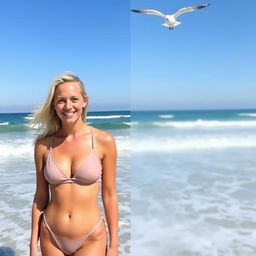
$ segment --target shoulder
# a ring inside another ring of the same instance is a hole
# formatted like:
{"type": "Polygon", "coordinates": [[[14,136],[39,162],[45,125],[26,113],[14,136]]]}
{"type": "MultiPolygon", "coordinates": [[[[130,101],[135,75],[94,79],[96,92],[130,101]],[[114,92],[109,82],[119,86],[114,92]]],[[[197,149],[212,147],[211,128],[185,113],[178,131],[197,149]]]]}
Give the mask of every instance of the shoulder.
{"type": "Polygon", "coordinates": [[[51,136],[45,136],[47,137],[37,138],[35,141],[35,147],[34,147],[36,155],[37,154],[45,154],[48,150],[50,144],[51,136]]]}
{"type": "Polygon", "coordinates": [[[97,143],[103,146],[104,147],[116,146],[115,145],[115,140],[114,136],[110,133],[106,131],[95,128],[92,128],[92,129],[94,136],[95,140],[96,138],[97,143]]]}
{"type": "Polygon", "coordinates": [[[102,159],[106,162],[110,160],[111,161],[116,161],[117,156],[117,152],[115,140],[114,136],[110,133],[96,128],[94,128],[92,129],[97,146],[97,148],[100,148],[99,152],[100,151],[102,155],[102,159]]]}

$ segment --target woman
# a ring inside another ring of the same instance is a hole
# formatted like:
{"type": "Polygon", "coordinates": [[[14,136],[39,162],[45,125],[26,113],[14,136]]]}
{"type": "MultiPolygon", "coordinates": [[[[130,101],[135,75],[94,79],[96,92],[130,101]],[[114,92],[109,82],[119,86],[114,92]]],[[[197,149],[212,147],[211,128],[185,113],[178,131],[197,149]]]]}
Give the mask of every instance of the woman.
{"type": "Polygon", "coordinates": [[[30,256],[38,256],[37,245],[39,237],[42,256],[61,256],[65,255],[82,256],[118,256],[118,210],[117,195],[115,186],[116,168],[116,148],[113,135],[85,124],[85,117],[88,104],[88,98],[81,80],[73,74],[65,74],[55,79],[50,90],[46,103],[33,115],[32,126],[42,129],[42,134],[37,140],[35,146],[36,188],[32,209],[32,224],[30,246],[30,256]],[[106,229],[102,214],[97,204],[97,196],[100,187],[109,235],[108,248],[106,229]]]}

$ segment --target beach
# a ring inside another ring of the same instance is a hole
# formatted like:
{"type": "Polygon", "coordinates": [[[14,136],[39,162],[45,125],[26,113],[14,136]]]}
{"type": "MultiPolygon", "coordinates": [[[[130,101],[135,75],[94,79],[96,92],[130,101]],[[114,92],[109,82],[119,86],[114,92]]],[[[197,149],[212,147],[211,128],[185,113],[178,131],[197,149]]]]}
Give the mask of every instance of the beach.
{"type": "MultiPolygon", "coordinates": [[[[29,121],[29,113],[20,113],[16,114],[0,114],[0,171],[1,175],[0,184],[0,256],[25,256],[29,255],[29,247],[31,216],[31,209],[35,188],[35,169],[33,159],[33,146],[36,135],[35,131],[29,128],[27,125],[29,121]]],[[[130,111],[110,111],[106,112],[88,112],[87,123],[97,128],[105,130],[114,135],[116,141],[118,153],[117,166],[117,186],[119,201],[120,218],[119,223],[120,255],[129,255],[130,251],[130,154],[130,111]]],[[[99,204],[102,209],[102,205],[99,194],[99,204]]]]}

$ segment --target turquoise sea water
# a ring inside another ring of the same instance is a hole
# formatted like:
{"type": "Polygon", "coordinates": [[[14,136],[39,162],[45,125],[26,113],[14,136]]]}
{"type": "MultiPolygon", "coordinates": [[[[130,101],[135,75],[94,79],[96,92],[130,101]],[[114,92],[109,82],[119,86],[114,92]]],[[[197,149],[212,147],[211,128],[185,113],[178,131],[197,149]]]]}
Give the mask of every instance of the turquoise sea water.
{"type": "MultiPolygon", "coordinates": [[[[256,255],[256,133],[256,110],[204,110],[200,111],[133,111],[130,118],[130,112],[98,112],[90,113],[87,122],[96,127],[110,131],[116,138],[118,150],[118,177],[117,181],[120,203],[120,255],[129,255],[129,248],[131,244],[131,255],[149,256],[153,255],[168,256],[245,256],[256,255]],[[131,243],[130,240],[130,213],[131,217],[131,243]]],[[[27,244],[30,232],[30,211],[35,187],[33,157],[33,143],[34,133],[23,124],[27,122],[26,114],[0,115],[0,170],[1,174],[0,185],[0,256],[3,246],[5,252],[12,250],[17,255],[28,255],[27,244]]]]}
{"type": "MultiPolygon", "coordinates": [[[[35,170],[33,160],[33,144],[35,137],[35,131],[28,127],[29,117],[29,113],[19,113],[15,114],[0,114],[0,216],[0,256],[25,256],[29,255],[28,247],[30,236],[31,207],[35,189],[35,170]]],[[[130,111],[109,111],[105,112],[88,112],[87,123],[97,128],[106,130],[114,135],[116,140],[118,152],[117,171],[117,186],[119,198],[120,220],[120,255],[129,255],[130,249],[130,111]]]]}
{"type": "Polygon", "coordinates": [[[131,150],[132,188],[131,192],[132,228],[131,251],[132,255],[146,256],[150,255],[173,256],[245,256],[256,255],[256,150],[256,110],[204,110],[202,111],[146,111],[132,112],[131,125],[131,150]]]}

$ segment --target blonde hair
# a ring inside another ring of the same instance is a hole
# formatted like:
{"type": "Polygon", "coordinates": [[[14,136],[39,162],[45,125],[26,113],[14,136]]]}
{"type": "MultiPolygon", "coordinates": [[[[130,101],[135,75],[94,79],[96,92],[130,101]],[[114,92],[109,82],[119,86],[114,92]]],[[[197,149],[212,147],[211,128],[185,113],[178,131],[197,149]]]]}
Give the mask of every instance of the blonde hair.
{"type": "Polygon", "coordinates": [[[77,82],[80,88],[81,93],[87,104],[82,111],[82,119],[85,123],[86,118],[88,103],[88,97],[83,84],[79,77],[71,73],[66,73],[59,76],[54,79],[52,83],[45,103],[31,114],[31,118],[30,127],[34,128],[39,130],[40,132],[39,138],[41,138],[52,134],[58,131],[61,127],[61,122],[54,109],[53,106],[54,99],[56,90],[58,86],[66,82],[77,82]]]}

